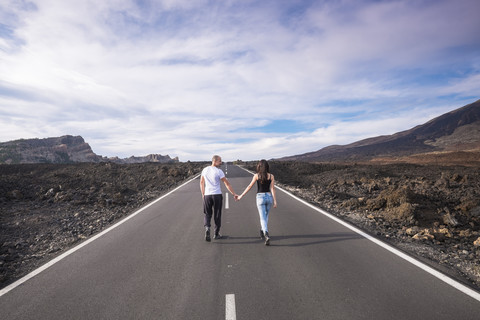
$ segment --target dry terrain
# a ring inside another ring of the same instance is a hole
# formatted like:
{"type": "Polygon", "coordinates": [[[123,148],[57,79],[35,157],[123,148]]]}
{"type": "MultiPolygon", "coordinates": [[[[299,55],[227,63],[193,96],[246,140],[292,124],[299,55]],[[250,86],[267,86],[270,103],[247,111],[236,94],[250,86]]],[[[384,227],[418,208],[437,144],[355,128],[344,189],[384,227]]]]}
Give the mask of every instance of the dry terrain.
{"type": "MultiPolygon", "coordinates": [[[[452,166],[409,164],[337,164],[293,162],[271,162],[271,170],[276,176],[279,183],[290,191],[409,253],[460,280],[478,289],[480,285],[480,172],[478,165],[466,166],[452,166]]],[[[170,164],[148,163],[140,164],[84,163],[80,164],[38,164],[0,165],[0,288],[5,286],[90,236],[99,232],[146,203],[154,199],[198,173],[208,163],[176,163],[170,164]]],[[[246,167],[253,168],[254,163],[247,163],[246,167]]]]}
{"type": "Polygon", "coordinates": [[[130,164],[99,163],[59,164],[34,164],[0,165],[0,288],[5,286],[85,239],[101,231],[140,207],[165,193],[199,172],[206,163],[189,163],[164,164],[156,163],[130,164]]]}
{"type": "MultiPolygon", "coordinates": [[[[411,254],[421,260],[478,290],[480,285],[480,165],[468,166],[444,166],[433,164],[425,165],[400,163],[390,164],[346,164],[291,162],[271,162],[270,167],[280,185],[302,198],[323,208],[341,218],[379,238],[411,254]]],[[[254,163],[248,163],[247,168],[254,170],[254,163]]]]}

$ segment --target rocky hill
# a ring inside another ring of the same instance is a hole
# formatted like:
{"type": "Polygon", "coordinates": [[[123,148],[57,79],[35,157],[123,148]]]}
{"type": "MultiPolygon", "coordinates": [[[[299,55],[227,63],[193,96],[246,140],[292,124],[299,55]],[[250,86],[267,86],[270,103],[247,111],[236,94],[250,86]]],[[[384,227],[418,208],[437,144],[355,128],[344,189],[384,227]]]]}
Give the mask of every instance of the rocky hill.
{"type": "Polygon", "coordinates": [[[112,162],[121,164],[130,163],[157,162],[161,163],[178,162],[178,158],[171,159],[168,155],[153,154],[142,157],[133,157],[122,159],[115,157],[111,158],[103,157],[94,153],[89,144],[80,136],[76,136],[66,135],[66,136],[41,139],[23,139],[0,143],[0,163],[9,164],[32,163],[65,163],[88,162],[98,163],[99,162],[112,162]]]}
{"type": "Polygon", "coordinates": [[[146,156],[140,157],[132,156],[128,158],[120,159],[118,157],[112,158],[108,158],[108,161],[123,164],[129,164],[140,163],[151,162],[166,163],[175,162],[179,162],[178,156],[172,159],[169,155],[164,156],[159,154],[151,154],[146,156]]]}
{"type": "Polygon", "coordinates": [[[278,160],[294,160],[318,162],[329,161],[363,162],[364,161],[426,163],[450,161],[459,164],[467,164],[480,161],[480,100],[433,119],[426,123],[405,131],[390,135],[369,138],[343,146],[337,145],[329,146],[314,152],[285,157],[278,160]]]}

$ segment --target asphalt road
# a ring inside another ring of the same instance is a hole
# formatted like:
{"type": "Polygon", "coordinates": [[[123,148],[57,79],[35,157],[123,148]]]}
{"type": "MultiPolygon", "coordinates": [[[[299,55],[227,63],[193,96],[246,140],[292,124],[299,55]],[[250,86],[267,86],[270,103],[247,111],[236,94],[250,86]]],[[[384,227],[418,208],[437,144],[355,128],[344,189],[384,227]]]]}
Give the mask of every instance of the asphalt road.
{"type": "MultiPolygon", "coordinates": [[[[62,259],[16,287],[0,292],[0,319],[214,319],[391,319],[480,319],[480,301],[468,295],[357,233],[302,203],[282,191],[278,191],[278,208],[271,210],[269,225],[272,242],[268,247],[258,238],[259,220],[255,205],[255,187],[238,203],[229,195],[228,208],[223,211],[222,240],[204,241],[203,216],[198,177],[146,208],[137,212],[128,220],[72,252],[62,259]]],[[[223,168],[237,193],[241,193],[251,179],[251,175],[238,167],[223,168]]]]}

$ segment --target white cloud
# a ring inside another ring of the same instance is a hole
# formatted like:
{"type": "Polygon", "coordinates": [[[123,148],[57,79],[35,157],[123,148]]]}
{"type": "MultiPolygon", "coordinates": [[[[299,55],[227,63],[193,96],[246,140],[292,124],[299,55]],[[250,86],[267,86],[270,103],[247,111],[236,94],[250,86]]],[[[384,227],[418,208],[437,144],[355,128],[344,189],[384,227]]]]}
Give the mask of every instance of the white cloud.
{"type": "Polygon", "coordinates": [[[445,86],[442,91],[446,94],[460,94],[470,96],[478,96],[480,91],[480,74],[474,74],[463,78],[452,80],[450,85],[445,86]]]}
{"type": "Polygon", "coordinates": [[[391,133],[417,125],[420,117],[410,117],[409,108],[443,111],[478,94],[480,88],[478,60],[480,20],[475,16],[479,5],[477,1],[352,1],[303,2],[303,7],[290,8],[299,4],[271,1],[226,1],[213,4],[207,1],[146,1],[142,7],[130,0],[76,1],[37,0],[32,2],[3,1],[0,5],[0,17],[5,25],[0,31],[0,140],[71,134],[82,135],[96,152],[107,156],[158,153],[180,156],[181,160],[211,158],[210,152],[224,153],[224,157],[251,159],[262,157],[266,146],[274,157],[316,150],[326,145],[348,143],[362,137],[391,133]],[[310,129],[294,134],[268,134],[260,129],[269,121],[285,119],[307,123],[310,129]],[[444,95],[456,95],[445,101],[444,95]]]}

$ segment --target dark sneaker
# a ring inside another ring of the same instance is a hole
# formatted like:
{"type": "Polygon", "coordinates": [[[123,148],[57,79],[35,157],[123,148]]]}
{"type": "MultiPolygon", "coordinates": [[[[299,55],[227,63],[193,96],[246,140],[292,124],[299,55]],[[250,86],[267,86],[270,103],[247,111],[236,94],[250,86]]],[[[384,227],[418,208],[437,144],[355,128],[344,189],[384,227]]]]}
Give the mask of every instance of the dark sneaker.
{"type": "Polygon", "coordinates": [[[214,236],[214,239],[221,239],[222,237],[222,235],[218,233],[217,232],[214,236]]]}
{"type": "Polygon", "coordinates": [[[264,239],[264,234],[262,230],[260,230],[260,238],[263,239],[264,239]]]}
{"type": "Polygon", "coordinates": [[[266,232],[264,233],[265,237],[265,245],[269,246],[270,244],[270,238],[268,232],[266,232]]]}
{"type": "Polygon", "coordinates": [[[211,241],[210,234],[210,230],[208,229],[206,229],[205,234],[205,239],[208,243],[209,242],[211,241]]]}

